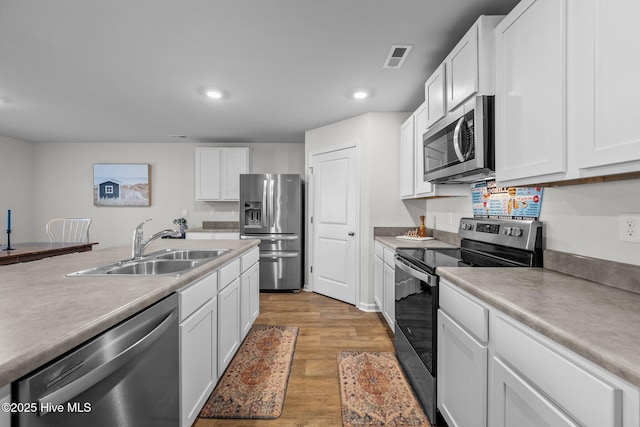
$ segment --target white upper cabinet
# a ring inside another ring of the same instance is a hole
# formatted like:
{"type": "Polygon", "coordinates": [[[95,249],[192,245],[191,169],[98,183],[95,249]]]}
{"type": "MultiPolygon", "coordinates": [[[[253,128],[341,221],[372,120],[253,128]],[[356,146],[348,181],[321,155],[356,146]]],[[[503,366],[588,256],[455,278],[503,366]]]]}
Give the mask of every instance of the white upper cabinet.
{"type": "Polygon", "coordinates": [[[436,185],[424,180],[424,171],[423,135],[426,130],[426,108],[427,103],[425,101],[401,126],[401,155],[400,176],[401,188],[400,192],[403,199],[422,198],[442,196],[466,196],[470,194],[470,186],[467,184],[446,184],[436,185]]]}
{"type": "Polygon", "coordinates": [[[499,185],[530,185],[636,172],[640,171],[640,122],[637,118],[640,110],[640,85],[636,82],[640,71],[640,56],[632,53],[639,51],[640,29],[636,24],[640,18],[640,3],[635,0],[560,0],[522,0],[496,29],[496,179],[499,185]]]}
{"type": "Polygon", "coordinates": [[[415,170],[414,177],[415,181],[414,186],[415,197],[423,197],[430,194],[434,189],[434,184],[424,180],[424,159],[423,136],[427,129],[429,107],[426,100],[413,114],[414,124],[414,166],[415,170]]]}
{"type": "Polygon", "coordinates": [[[250,148],[209,147],[197,147],[195,151],[195,198],[199,201],[239,201],[239,174],[250,173],[250,148]]]}
{"type": "Polygon", "coordinates": [[[494,95],[494,36],[493,31],[497,24],[502,20],[503,16],[486,16],[482,15],[473,25],[445,59],[444,64],[446,71],[446,110],[451,111],[476,94],[485,95],[494,95]]]}
{"type": "Polygon", "coordinates": [[[566,171],[566,65],[565,61],[566,19],[566,0],[522,0],[497,27],[495,32],[496,66],[495,72],[496,78],[496,180],[500,182],[522,178],[562,172],[566,171]]]}
{"type": "Polygon", "coordinates": [[[425,84],[425,102],[424,106],[425,118],[425,130],[430,127],[441,119],[446,116],[445,92],[446,68],[444,63],[442,63],[429,78],[425,84]]]}
{"type": "Polygon", "coordinates": [[[414,117],[412,114],[401,126],[400,149],[400,194],[402,198],[411,198],[414,194],[414,182],[415,178],[414,171],[414,117]]]}
{"type": "Polygon", "coordinates": [[[640,33],[640,3],[636,0],[588,0],[579,2],[570,10],[573,18],[571,22],[578,29],[569,47],[576,61],[570,64],[576,72],[569,75],[576,80],[571,96],[575,95],[575,137],[580,146],[577,162],[584,175],[601,174],[599,167],[613,165],[619,166],[613,172],[632,172],[640,170],[640,85],[637,80],[640,75],[640,33]],[[588,168],[597,168],[593,172],[588,168]]]}

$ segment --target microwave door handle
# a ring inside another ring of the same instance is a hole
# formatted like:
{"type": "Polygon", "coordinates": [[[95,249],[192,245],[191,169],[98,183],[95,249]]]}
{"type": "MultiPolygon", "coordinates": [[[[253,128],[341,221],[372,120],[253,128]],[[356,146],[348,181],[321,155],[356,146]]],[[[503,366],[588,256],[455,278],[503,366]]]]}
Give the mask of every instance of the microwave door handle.
{"type": "Polygon", "coordinates": [[[464,116],[458,120],[454,132],[454,138],[453,145],[456,155],[461,163],[466,161],[465,157],[462,152],[461,143],[462,143],[461,138],[462,136],[460,131],[464,123],[464,116]]]}

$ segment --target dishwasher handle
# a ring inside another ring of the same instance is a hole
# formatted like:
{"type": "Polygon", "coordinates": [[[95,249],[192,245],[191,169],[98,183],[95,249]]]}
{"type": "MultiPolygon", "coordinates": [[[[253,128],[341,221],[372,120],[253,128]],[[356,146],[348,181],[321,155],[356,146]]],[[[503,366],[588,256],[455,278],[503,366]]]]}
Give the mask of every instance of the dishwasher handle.
{"type": "Polygon", "coordinates": [[[177,317],[175,308],[161,323],[143,337],[108,361],[70,383],[53,392],[38,399],[38,404],[41,411],[39,416],[47,415],[49,407],[54,407],[67,402],[76,396],[85,391],[113,373],[125,365],[132,359],[143,352],[156,341],[166,332],[177,317]]]}

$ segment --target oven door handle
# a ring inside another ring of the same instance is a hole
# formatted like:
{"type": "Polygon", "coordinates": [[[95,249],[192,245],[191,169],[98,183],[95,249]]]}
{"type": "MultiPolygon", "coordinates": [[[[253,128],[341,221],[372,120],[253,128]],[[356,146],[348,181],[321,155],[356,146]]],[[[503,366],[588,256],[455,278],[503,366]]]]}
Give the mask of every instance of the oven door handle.
{"type": "Polygon", "coordinates": [[[397,254],[395,257],[395,266],[404,272],[408,274],[413,277],[423,281],[431,287],[435,287],[437,285],[436,276],[429,274],[425,273],[414,268],[401,259],[397,254]]]}

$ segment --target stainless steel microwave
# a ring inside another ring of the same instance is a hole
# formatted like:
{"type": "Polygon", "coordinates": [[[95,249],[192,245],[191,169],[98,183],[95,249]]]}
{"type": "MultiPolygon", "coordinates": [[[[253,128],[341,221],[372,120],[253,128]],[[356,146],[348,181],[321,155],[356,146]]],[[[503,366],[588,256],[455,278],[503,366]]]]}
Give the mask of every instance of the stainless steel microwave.
{"type": "Polygon", "coordinates": [[[495,175],[494,134],[494,96],[477,96],[450,113],[441,121],[425,132],[423,139],[424,171],[424,180],[436,183],[464,183],[489,178],[495,175]]]}

